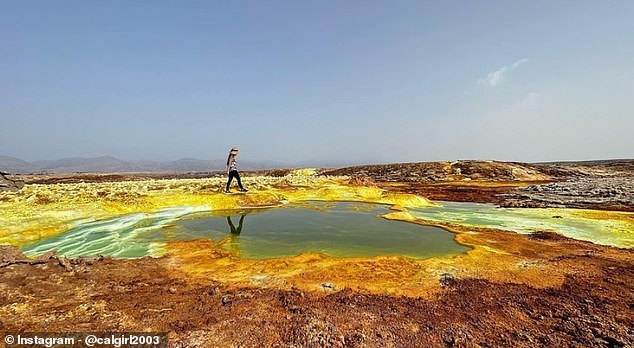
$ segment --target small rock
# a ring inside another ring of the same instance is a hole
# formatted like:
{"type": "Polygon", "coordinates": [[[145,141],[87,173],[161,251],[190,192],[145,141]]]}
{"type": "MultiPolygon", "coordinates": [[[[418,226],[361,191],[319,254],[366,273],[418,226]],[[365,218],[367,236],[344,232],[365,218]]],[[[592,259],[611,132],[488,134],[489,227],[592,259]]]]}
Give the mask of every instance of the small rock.
{"type": "Polygon", "coordinates": [[[56,253],[56,251],[54,250],[45,253],[37,257],[37,260],[45,261],[51,259],[55,257],[56,253]]]}
{"type": "Polygon", "coordinates": [[[447,286],[455,282],[455,278],[452,274],[448,273],[443,273],[442,275],[441,273],[440,279],[439,281],[441,286],[447,286]]]}
{"type": "Polygon", "coordinates": [[[170,294],[174,294],[178,291],[177,290],[175,287],[170,287],[168,290],[168,291],[170,294]]]}
{"type": "Polygon", "coordinates": [[[295,313],[300,312],[301,310],[301,308],[299,306],[295,305],[291,305],[287,306],[287,308],[290,312],[295,313]]]}
{"type": "Polygon", "coordinates": [[[330,283],[322,283],[321,285],[324,290],[336,290],[336,286],[334,284],[330,283]]]}
{"type": "Polygon", "coordinates": [[[64,257],[60,258],[58,260],[59,265],[63,267],[65,270],[70,271],[72,268],[72,266],[68,259],[64,257]]]}
{"type": "Polygon", "coordinates": [[[454,338],[453,334],[449,333],[445,333],[442,338],[443,338],[444,343],[449,346],[453,346],[456,342],[455,338],[454,338]]]}

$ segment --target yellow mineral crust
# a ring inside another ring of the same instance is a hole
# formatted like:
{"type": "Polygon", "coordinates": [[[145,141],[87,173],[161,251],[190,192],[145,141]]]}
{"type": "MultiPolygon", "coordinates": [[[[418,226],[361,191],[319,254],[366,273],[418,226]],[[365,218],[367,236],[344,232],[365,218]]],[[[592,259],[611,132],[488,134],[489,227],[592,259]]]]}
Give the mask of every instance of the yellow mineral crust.
{"type": "MultiPolygon", "coordinates": [[[[396,256],[385,256],[361,258],[337,258],[315,253],[261,260],[240,258],[231,248],[222,248],[230,239],[220,241],[198,240],[167,242],[164,259],[171,271],[193,281],[219,281],[228,285],[285,288],[298,288],[327,292],[348,287],[364,292],[413,296],[430,296],[442,289],[440,280],[453,277],[486,279],[493,282],[526,284],[536,287],[560,286],[566,275],[578,269],[566,263],[589,252],[616,259],[630,256],[613,248],[565,238],[534,238],[530,235],[445,221],[424,219],[408,208],[430,207],[436,205],[423,197],[410,194],[394,193],[375,187],[349,185],[347,177],[319,177],[311,170],[294,171],[284,177],[245,177],[243,182],[251,191],[247,194],[222,195],[225,178],[132,181],[116,182],[43,185],[28,185],[18,192],[0,193],[0,244],[23,245],[41,238],[58,234],[78,223],[138,212],[150,212],[170,207],[193,206],[199,209],[217,210],[275,206],[312,200],[329,201],[353,201],[388,204],[395,208],[383,218],[442,227],[454,233],[456,241],[473,249],[460,255],[419,259],[396,256]]],[[[548,210],[547,214],[563,213],[601,221],[617,219],[632,233],[632,215],[605,212],[567,210],[559,212],[548,210]]]]}
{"type": "Polygon", "coordinates": [[[383,218],[441,227],[455,233],[457,242],[473,248],[462,255],[418,259],[398,256],[338,258],[316,253],[308,253],[295,256],[269,259],[242,259],[230,250],[218,247],[228,242],[229,238],[217,243],[207,240],[174,241],[167,244],[167,258],[177,265],[175,272],[184,272],[195,279],[219,281],[229,286],[254,287],[295,288],[327,292],[350,287],[361,292],[419,297],[431,297],[443,290],[441,279],[445,277],[486,279],[493,282],[523,284],[541,288],[560,286],[567,275],[578,271],[574,259],[591,253],[617,259],[628,257],[616,249],[561,237],[554,237],[542,239],[507,231],[416,219],[407,211],[386,213],[383,218]]]}
{"type": "Polygon", "coordinates": [[[140,212],[151,212],[170,207],[181,206],[195,206],[201,209],[220,210],[260,207],[271,207],[311,200],[328,201],[355,201],[415,207],[431,206],[436,204],[423,197],[410,194],[392,193],[379,188],[347,185],[347,177],[316,177],[314,169],[295,170],[285,177],[244,177],[244,183],[251,191],[246,194],[235,193],[230,195],[222,194],[226,178],[157,180],[39,185],[27,185],[18,192],[0,193],[0,243],[20,246],[41,238],[53,236],[67,230],[79,222],[111,218],[119,215],[140,212]]]}

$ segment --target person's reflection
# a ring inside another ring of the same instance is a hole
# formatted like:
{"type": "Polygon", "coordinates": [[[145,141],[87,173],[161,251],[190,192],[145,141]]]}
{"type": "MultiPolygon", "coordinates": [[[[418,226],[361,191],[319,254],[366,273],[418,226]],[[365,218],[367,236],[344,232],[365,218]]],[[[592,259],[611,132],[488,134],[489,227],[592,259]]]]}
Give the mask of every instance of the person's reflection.
{"type": "Polygon", "coordinates": [[[247,214],[242,214],[239,221],[237,229],[235,226],[232,221],[230,216],[227,216],[227,221],[229,225],[231,232],[232,235],[235,236],[239,236],[241,232],[243,226],[243,222],[246,215],[247,214]]]}
{"type": "Polygon", "coordinates": [[[242,214],[239,221],[237,228],[233,223],[230,216],[227,216],[227,221],[230,228],[231,237],[229,243],[229,248],[236,256],[240,256],[239,241],[239,237],[241,233],[243,226],[243,222],[246,214],[242,214]]]}

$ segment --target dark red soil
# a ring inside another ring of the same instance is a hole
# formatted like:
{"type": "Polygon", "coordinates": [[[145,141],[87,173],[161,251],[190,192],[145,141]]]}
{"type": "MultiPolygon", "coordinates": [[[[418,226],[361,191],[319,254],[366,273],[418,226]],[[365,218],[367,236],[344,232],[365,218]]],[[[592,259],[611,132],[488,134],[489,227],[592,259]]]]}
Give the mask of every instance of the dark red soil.
{"type": "Polygon", "coordinates": [[[424,183],[409,183],[405,185],[396,186],[390,183],[376,183],[376,186],[392,191],[416,194],[420,195],[432,200],[463,202],[488,203],[498,204],[505,200],[505,196],[518,186],[510,184],[502,184],[491,186],[467,184],[461,185],[454,183],[440,183],[436,184],[424,183]]]}
{"type": "MultiPolygon", "coordinates": [[[[260,347],[589,347],[630,347],[634,345],[634,264],[591,255],[582,256],[564,255],[551,261],[588,270],[566,278],[562,286],[542,289],[507,283],[499,284],[480,279],[441,279],[446,288],[436,299],[428,299],[365,294],[346,289],[328,294],[323,293],[250,288],[231,289],[218,284],[187,279],[164,266],[163,259],[75,261],[49,259],[37,264],[20,263],[20,255],[5,248],[3,262],[0,274],[0,331],[125,331],[146,330],[169,333],[172,347],[210,347],[221,346],[260,347]],[[20,310],[20,304],[26,304],[29,310],[20,310]]],[[[548,234],[534,238],[550,238],[548,234]]]]}

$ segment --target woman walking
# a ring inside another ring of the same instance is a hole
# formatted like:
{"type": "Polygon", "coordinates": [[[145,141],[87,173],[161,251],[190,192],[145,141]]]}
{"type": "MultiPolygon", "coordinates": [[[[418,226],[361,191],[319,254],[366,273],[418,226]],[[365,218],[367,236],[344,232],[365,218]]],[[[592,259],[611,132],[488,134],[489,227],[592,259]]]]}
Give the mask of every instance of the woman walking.
{"type": "Polygon", "coordinates": [[[231,149],[231,150],[228,156],[227,163],[227,167],[228,181],[226,185],[225,193],[231,193],[230,189],[230,185],[234,177],[237,179],[238,184],[240,192],[248,192],[243,186],[241,182],[240,176],[237,169],[237,164],[235,159],[239,152],[239,150],[235,147],[231,149]]]}

